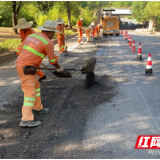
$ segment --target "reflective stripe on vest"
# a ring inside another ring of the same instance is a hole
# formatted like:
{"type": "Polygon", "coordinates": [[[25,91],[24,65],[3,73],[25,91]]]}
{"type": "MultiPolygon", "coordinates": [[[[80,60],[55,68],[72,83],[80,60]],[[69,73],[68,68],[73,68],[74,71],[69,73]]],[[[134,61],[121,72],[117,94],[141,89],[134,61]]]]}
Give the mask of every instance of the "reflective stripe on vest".
{"type": "Polygon", "coordinates": [[[36,97],[40,96],[40,93],[38,93],[37,92],[36,97]]]}
{"type": "Polygon", "coordinates": [[[42,53],[38,52],[32,48],[28,46],[24,45],[23,48],[27,50],[40,57],[43,58],[45,57],[42,53]]]}
{"type": "Polygon", "coordinates": [[[23,105],[26,106],[33,107],[34,103],[24,102],[23,105]]]}
{"type": "Polygon", "coordinates": [[[55,63],[56,59],[49,59],[49,61],[53,63],[54,61],[55,63]]]}
{"type": "Polygon", "coordinates": [[[39,88],[35,90],[37,91],[35,92],[40,92],[40,88],[39,88]]]}
{"type": "Polygon", "coordinates": [[[59,50],[61,50],[62,49],[62,45],[60,48],[59,46],[59,50]]]}
{"type": "Polygon", "coordinates": [[[59,33],[62,34],[64,30],[63,30],[59,33]]]}
{"type": "Polygon", "coordinates": [[[48,43],[49,42],[42,37],[35,34],[32,34],[28,36],[30,36],[35,37],[42,41],[43,43],[47,45],[48,43]]]}
{"type": "Polygon", "coordinates": [[[35,99],[35,98],[28,97],[24,97],[24,100],[27,101],[33,101],[34,103],[35,99]]]}

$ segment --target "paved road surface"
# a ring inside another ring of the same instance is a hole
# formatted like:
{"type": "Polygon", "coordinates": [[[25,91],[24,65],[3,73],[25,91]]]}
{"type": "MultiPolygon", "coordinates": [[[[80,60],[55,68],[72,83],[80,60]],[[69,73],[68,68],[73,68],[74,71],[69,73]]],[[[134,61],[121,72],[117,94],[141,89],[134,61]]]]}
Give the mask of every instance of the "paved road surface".
{"type": "MultiPolygon", "coordinates": [[[[117,94],[113,98],[98,104],[87,112],[87,118],[84,120],[80,120],[86,125],[83,126],[83,133],[79,130],[73,134],[68,134],[65,140],[64,138],[64,143],[60,143],[53,147],[51,142],[44,150],[38,158],[118,158],[160,158],[160,154],[150,154],[148,150],[136,150],[135,146],[138,135],[160,135],[160,81],[159,83],[160,75],[160,45],[158,36],[142,34],[129,31],[136,43],[136,51],[138,48],[138,43],[142,42],[142,54],[145,61],[136,61],[136,53],[132,53],[128,43],[124,40],[122,35],[119,37],[111,36],[102,39],[94,46],[92,46],[92,49],[96,48],[94,55],[97,59],[97,62],[95,72],[98,77],[106,75],[112,78],[117,85],[117,94]],[[156,75],[148,77],[142,74],[145,70],[148,53],[152,54],[153,71],[156,75]]],[[[16,94],[16,90],[20,88],[20,83],[14,67],[14,60],[0,66],[0,91],[1,95],[0,100],[0,109],[5,108],[5,104],[12,94],[16,94]]],[[[70,52],[76,50],[77,45],[76,42],[78,37],[70,39],[68,44],[70,52]]],[[[104,79],[102,84],[107,85],[108,82],[104,79]]],[[[47,64],[47,59],[45,59],[43,63],[47,64]]],[[[77,125],[82,123],[79,120],[77,125]]],[[[61,56],[62,60],[66,57],[61,56]]],[[[70,62],[68,58],[66,62],[70,62]]],[[[55,49],[58,50],[56,45],[55,49]]],[[[46,70],[45,73],[49,73],[46,70]]],[[[0,123],[3,123],[1,119],[0,123]]],[[[108,90],[105,94],[107,95],[108,90]]],[[[56,52],[57,56],[58,52],[56,52]]],[[[66,124],[67,126],[67,119],[66,124]]]]}

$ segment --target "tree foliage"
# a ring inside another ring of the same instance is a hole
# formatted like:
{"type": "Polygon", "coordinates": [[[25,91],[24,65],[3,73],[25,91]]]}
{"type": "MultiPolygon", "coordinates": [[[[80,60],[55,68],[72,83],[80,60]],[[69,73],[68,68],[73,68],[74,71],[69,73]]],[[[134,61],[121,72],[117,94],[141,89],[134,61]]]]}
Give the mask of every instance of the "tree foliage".
{"type": "Polygon", "coordinates": [[[35,6],[41,13],[46,14],[50,11],[48,10],[51,10],[54,6],[56,2],[57,1],[34,1],[32,2],[33,6],[35,6]]]}
{"type": "Polygon", "coordinates": [[[12,13],[12,3],[9,1],[5,2],[7,1],[0,1],[0,26],[7,27],[11,27],[12,25],[12,15],[11,17],[12,13]]]}
{"type": "MultiPolygon", "coordinates": [[[[17,1],[16,12],[17,8],[19,12],[17,16],[18,19],[22,18],[26,18],[27,21],[33,21],[34,23],[34,27],[38,26],[39,25],[43,25],[46,20],[54,20],[58,18],[61,18],[72,27],[72,26],[76,25],[77,21],[82,17],[84,18],[84,25],[88,26],[92,21],[96,19],[97,18],[93,15],[101,8],[112,8],[110,7],[119,8],[130,8],[133,14],[133,18],[137,20],[139,22],[143,22],[147,21],[153,18],[155,22],[160,23],[160,9],[159,11],[160,6],[160,2],[158,1],[23,1],[23,2],[20,8],[18,9],[18,7],[21,2],[22,1],[17,1]]],[[[0,1],[0,26],[9,27],[13,26],[12,25],[12,5],[14,1],[0,1]]]]}
{"type": "Polygon", "coordinates": [[[160,1],[149,1],[147,4],[145,9],[146,15],[148,18],[148,19],[152,19],[157,22],[157,19],[160,18],[160,1]]]}
{"type": "Polygon", "coordinates": [[[112,3],[113,6],[119,8],[126,8],[131,7],[132,3],[132,1],[116,1],[112,3]]]}
{"type": "Polygon", "coordinates": [[[132,13],[132,17],[134,18],[139,22],[144,22],[148,20],[148,16],[146,14],[145,8],[148,2],[144,1],[134,1],[132,4],[131,9],[132,13]]]}

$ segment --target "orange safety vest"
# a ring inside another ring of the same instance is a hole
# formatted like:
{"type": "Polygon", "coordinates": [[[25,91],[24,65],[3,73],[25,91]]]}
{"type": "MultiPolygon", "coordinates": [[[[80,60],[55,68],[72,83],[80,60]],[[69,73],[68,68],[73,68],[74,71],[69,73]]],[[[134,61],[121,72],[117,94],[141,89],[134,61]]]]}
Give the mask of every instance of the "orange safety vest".
{"type": "Polygon", "coordinates": [[[89,33],[92,33],[92,28],[91,27],[87,27],[85,31],[89,33]]]}
{"type": "Polygon", "coordinates": [[[59,48],[59,52],[60,54],[63,50],[64,51],[65,46],[64,37],[65,33],[64,32],[64,25],[65,27],[64,23],[60,25],[57,26],[59,27],[56,27],[56,30],[60,31],[60,33],[57,33],[58,42],[59,48]]]}
{"type": "Polygon", "coordinates": [[[82,23],[80,19],[77,23],[77,31],[78,29],[82,30],[82,23]]]}
{"type": "Polygon", "coordinates": [[[23,42],[18,48],[18,49],[21,53],[17,59],[16,64],[16,66],[25,66],[30,65],[34,66],[38,68],[40,66],[43,59],[46,55],[49,57],[49,63],[52,64],[52,65],[57,63],[58,57],[54,55],[54,46],[53,42],[43,33],[41,32],[39,33],[32,34],[28,36],[27,36],[25,40],[23,42]]]}

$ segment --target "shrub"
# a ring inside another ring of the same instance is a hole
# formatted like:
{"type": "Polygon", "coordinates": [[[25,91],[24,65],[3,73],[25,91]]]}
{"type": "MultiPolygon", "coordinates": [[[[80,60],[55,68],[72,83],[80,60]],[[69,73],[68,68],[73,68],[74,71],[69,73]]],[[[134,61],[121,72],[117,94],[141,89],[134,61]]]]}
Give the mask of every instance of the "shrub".
{"type": "Polygon", "coordinates": [[[38,13],[39,13],[37,8],[32,4],[28,4],[30,5],[24,5],[20,10],[19,14],[18,15],[18,19],[23,18],[25,18],[29,23],[29,21],[33,21],[34,22],[33,27],[37,26],[36,18],[38,17],[38,13]]]}

